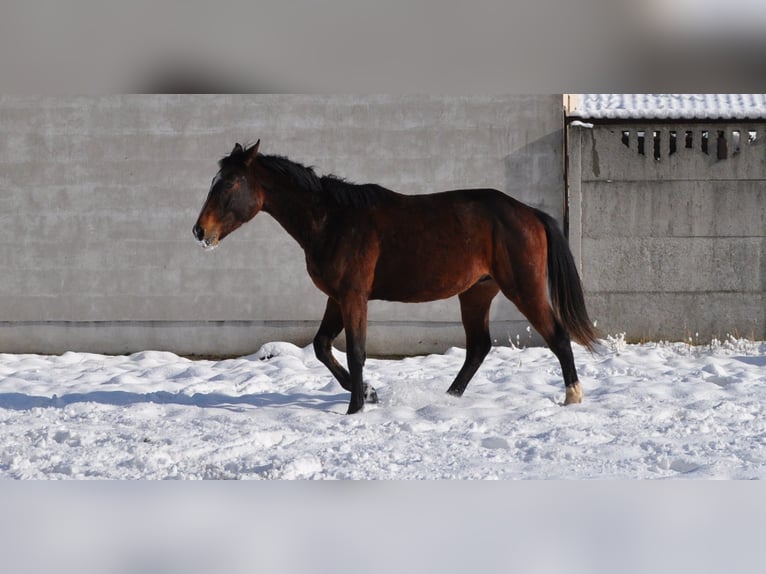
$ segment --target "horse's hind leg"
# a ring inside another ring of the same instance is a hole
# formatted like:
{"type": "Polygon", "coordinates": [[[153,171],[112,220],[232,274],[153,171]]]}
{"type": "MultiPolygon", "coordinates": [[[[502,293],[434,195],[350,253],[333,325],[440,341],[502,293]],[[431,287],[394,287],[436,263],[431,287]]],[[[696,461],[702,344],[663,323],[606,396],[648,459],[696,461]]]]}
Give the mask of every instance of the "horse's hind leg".
{"type": "Polygon", "coordinates": [[[543,338],[560,363],[565,385],[565,405],[582,402],[582,390],[576,373],[570,337],[567,331],[555,316],[547,298],[547,292],[544,282],[542,286],[526,285],[520,293],[503,288],[503,292],[516,306],[543,338]]]}
{"type": "MultiPolygon", "coordinates": [[[[352,390],[350,373],[335,359],[332,353],[332,344],[343,329],[343,321],[339,306],[332,298],[328,298],[325,313],[317,333],[313,341],[313,345],[316,357],[326,366],[344,389],[350,392],[352,390]]],[[[364,386],[365,402],[374,404],[378,402],[378,397],[375,389],[365,383],[364,386]]]]}
{"type": "Polygon", "coordinates": [[[477,283],[459,296],[461,308],[461,316],[466,335],[466,356],[464,364],[447,392],[455,396],[461,396],[491,348],[491,339],[489,331],[489,311],[491,303],[499,290],[498,285],[492,280],[488,278],[477,283]]]}
{"type": "Polygon", "coordinates": [[[565,405],[577,403],[581,403],[583,397],[582,388],[579,382],[575,367],[570,337],[566,330],[558,320],[554,317],[554,333],[552,338],[548,341],[548,345],[559,360],[561,366],[565,384],[565,405]]]}

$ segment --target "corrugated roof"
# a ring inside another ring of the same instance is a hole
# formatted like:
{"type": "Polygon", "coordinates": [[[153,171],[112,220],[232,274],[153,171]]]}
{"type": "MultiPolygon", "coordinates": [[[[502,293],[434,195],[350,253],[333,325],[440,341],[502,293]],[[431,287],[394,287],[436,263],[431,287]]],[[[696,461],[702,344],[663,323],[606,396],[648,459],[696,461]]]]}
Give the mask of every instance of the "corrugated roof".
{"type": "Polygon", "coordinates": [[[568,116],[586,119],[665,119],[676,120],[699,119],[766,119],[766,94],[581,94],[570,96],[566,99],[569,103],[568,116]]]}

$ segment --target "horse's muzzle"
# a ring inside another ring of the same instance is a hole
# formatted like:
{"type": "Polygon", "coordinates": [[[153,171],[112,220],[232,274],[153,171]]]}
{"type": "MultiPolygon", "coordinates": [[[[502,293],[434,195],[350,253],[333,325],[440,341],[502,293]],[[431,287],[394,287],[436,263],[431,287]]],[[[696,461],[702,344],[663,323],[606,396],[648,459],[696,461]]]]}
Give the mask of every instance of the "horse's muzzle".
{"type": "Polygon", "coordinates": [[[219,235],[215,234],[206,238],[206,233],[203,227],[198,224],[196,224],[193,229],[193,234],[195,238],[205,250],[210,250],[216,247],[218,243],[218,236],[219,235]]]}

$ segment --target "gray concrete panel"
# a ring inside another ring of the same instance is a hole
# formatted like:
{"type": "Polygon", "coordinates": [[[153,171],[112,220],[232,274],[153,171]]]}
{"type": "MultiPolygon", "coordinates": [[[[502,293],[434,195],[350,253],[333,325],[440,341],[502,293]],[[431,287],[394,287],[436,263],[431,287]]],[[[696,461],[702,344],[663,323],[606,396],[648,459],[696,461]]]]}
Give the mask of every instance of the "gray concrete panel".
{"type": "Polygon", "coordinates": [[[650,125],[637,121],[631,124],[598,124],[592,127],[571,126],[568,136],[569,151],[568,188],[571,243],[581,269],[591,316],[605,333],[626,333],[631,340],[687,339],[690,333],[698,343],[728,334],[764,338],[766,329],[766,126],[760,123],[746,124],[703,123],[650,125]],[[644,154],[639,153],[637,133],[644,132],[644,154]],[[701,149],[701,133],[708,132],[707,153],[701,149]],[[676,133],[675,152],[670,154],[670,133],[676,133]],[[656,154],[653,146],[654,131],[659,135],[660,148],[656,154]],[[686,148],[686,132],[691,134],[691,147],[686,148]],[[624,145],[623,132],[628,132],[628,145],[624,145]],[[725,140],[719,153],[719,135],[725,140]]]}
{"type": "MultiPolygon", "coordinates": [[[[563,137],[560,95],[471,96],[165,95],[121,95],[100,97],[0,96],[0,297],[0,321],[5,321],[0,348],[59,352],[72,349],[120,352],[153,348],[208,354],[236,354],[271,340],[309,341],[324,310],[324,299],[307,277],[302,251],[276,223],[264,214],[225,240],[215,252],[203,252],[192,239],[191,228],[206,195],[219,158],[230,151],[234,143],[261,140],[261,152],[281,155],[357,182],[375,182],[404,193],[417,194],[464,187],[495,187],[563,218],[563,137]],[[263,327],[252,330],[231,326],[233,320],[263,327]]],[[[440,350],[463,341],[457,300],[412,306],[374,304],[370,314],[383,343],[377,347],[371,330],[370,343],[375,353],[402,353],[404,349],[440,350]]],[[[492,310],[494,321],[523,328],[525,323],[510,302],[498,300],[492,310]]]]}

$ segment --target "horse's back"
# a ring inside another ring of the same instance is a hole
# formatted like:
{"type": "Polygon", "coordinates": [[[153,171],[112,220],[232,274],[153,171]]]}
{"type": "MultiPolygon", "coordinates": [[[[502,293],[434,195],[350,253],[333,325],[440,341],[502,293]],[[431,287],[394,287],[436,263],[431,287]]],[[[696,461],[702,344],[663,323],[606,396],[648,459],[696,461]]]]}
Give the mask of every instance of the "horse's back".
{"type": "Polygon", "coordinates": [[[415,302],[445,298],[461,293],[492,272],[499,228],[504,228],[508,221],[520,218],[513,212],[528,207],[495,189],[462,189],[426,195],[400,196],[383,206],[378,206],[372,213],[375,238],[379,247],[372,298],[415,302]]]}

